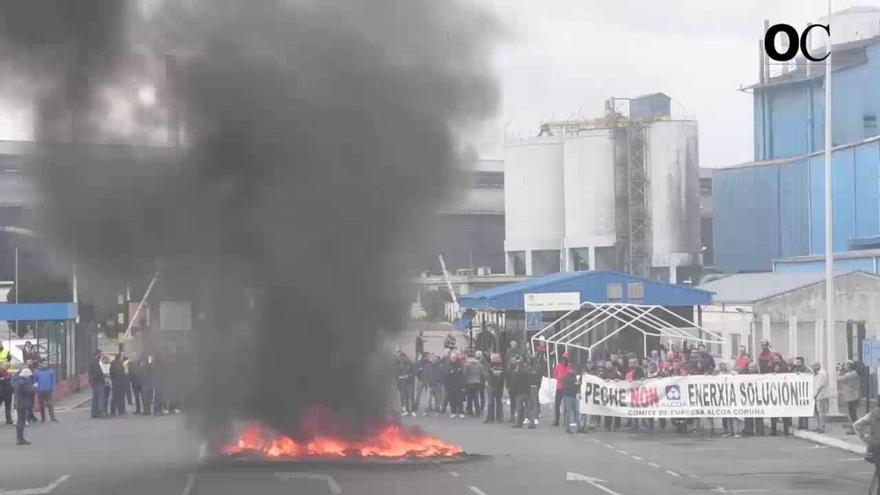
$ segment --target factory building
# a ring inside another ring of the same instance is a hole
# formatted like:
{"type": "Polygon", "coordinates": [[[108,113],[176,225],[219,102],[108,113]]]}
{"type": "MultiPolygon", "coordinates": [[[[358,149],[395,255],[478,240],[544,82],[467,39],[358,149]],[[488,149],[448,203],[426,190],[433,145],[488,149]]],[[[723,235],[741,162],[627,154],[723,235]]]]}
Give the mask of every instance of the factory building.
{"type": "Polygon", "coordinates": [[[696,121],[670,119],[670,98],[661,93],[630,99],[610,99],[606,106],[606,116],[598,119],[545,123],[537,137],[509,142],[505,144],[505,253],[506,273],[513,275],[543,276],[551,273],[585,270],[615,270],[677,283],[693,280],[699,275],[701,264],[698,129],[696,121]],[[629,109],[628,116],[620,112],[627,101],[629,109]]]}
{"type": "Polygon", "coordinates": [[[456,172],[454,184],[449,198],[429,219],[429,245],[424,259],[420,264],[423,270],[439,273],[440,267],[437,255],[443,255],[448,270],[453,273],[483,275],[504,273],[503,243],[504,239],[504,162],[499,159],[478,159],[462,164],[456,172]]]}
{"type": "MultiPolygon", "coordinates": [[[[769,59],[762,53],[758,82],[746,89],[754,94],[755,161],[714,170],[714,241],[716,270],[727,273],[769,271],[781,266],[790,271],[823,270],[824,265],[814,257],[824,254],[825,233],[824,228],[824,66],[808,64],[801,58],[771,74],[769,59]]],[[[880,107],[880,9],[856,7],[833,14],[832,58],[833,158],[833,245],[835,253],[847,253],[847,263],[860,269],[876,272],[874,256],[852,256],[861,249],[880,246],[880,148],[880,132],[877,121],[880,107]]],[[[825,49],[815,42],[814,55],[821,56],[825,49]]]]}

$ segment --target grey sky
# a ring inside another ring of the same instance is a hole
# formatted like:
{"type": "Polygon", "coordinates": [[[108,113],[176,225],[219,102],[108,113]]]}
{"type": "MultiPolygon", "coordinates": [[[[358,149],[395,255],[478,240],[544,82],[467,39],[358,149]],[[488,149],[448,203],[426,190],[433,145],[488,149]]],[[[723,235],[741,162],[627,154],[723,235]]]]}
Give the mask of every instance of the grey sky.
{"type": "MultiPolygon", "coordinates": [[[[661,91],[673,97],[673,115],[696,118],[699,122],[701,166],[718,167],[753,159],[752,96],[737,90],[758,80],[757,48],[765,19],[801,26],[826,14],[826,0],[749,0],[727,1],[703,0],[481,0],[507,21],[510,37],[498,49],[495,60],[502,86],[503,98],[500,115],[481,148],[486,156],[499,155],[503,127],[508,137],[535,135],[540,121],[581,116],[589,118],[602,115],[605,100],[611,96],[625,97],[661,91]]],[[[856,5],[880,6],[879,0],[834,0],[834,11],[856,5]]]]}
{"type": "MultiPolygon", "coordinates": [[[[494,59],[502,90],[502,103],[497,120],[486,126],[486,130],[473,136],[484,158],[499,158],[505,133],[508,138],[534,135],[542,121],[580,116],[589,118],[601,115],[605,100],[612,96],[626,97],[661,91],[673,97],[673,114],[699,120],[701,166],[716,167],[752,160],[752,96],[737,89],[757,81],[757,44],[762,35],[763,19],[801,26],[825,14],[826,0],[462,0],[475,2],[496,12],[506,25],[508,34],[496,50],[494,59]]],[[[31,123],[30,107],[10,92],[8,79],[0,96],[0,139],[29,139],[31,123]]],[[[834,0],[835,11],[855,5],[880,6],[880,0],[834,0]]]]}

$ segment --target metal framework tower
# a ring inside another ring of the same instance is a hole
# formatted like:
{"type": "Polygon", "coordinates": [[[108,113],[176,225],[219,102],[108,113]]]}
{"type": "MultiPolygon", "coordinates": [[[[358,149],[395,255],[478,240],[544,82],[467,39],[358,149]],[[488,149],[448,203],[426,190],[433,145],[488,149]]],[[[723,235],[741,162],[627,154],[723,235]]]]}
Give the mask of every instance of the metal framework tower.
{"type": "Polygon", "coordinates": [[[635,275],[648,277],[649,273],[650,259],[650,251],[649,212],[647,204],[647,190],[648,182],[646,156],[646,127],[639,122],[623,121],[615,130],[615,168],[616,228],[618,235],[619,262],[621,270],[635,275]]]}

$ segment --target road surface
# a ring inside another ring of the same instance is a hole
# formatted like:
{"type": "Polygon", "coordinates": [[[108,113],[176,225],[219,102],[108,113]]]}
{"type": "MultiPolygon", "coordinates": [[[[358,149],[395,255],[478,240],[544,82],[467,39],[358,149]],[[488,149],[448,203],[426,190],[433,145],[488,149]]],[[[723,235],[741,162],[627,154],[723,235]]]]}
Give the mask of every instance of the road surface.
{"type": "Polygon", "coordinates": [[[0,495],[199,494],[245,494],[250,495],[304,493],[324,495],[384,495],[398,493],[425,495],[506,495],[536,493],[592,495],[755,493],[824,495],[864,493],[871,477],[871,466],[853,454],[791,438],[715,438],[669,433],[598,433],[570,435],[542,424],[537,430],[516,430],[505,424],[484,425],[480,419],[406,418],[406,423],[415,424],[448,441],[462,445],[469,452],[487,455],[483,460],[462,463],[400,467],[278,464],[270,466],[212,469],[198,464],[199,443],[186,429],[181,415],[158,418],[131,416],[124,419],[91,420],[83,409],[59,414],[60,424],[35,425],[27,430],[33,446],[15,447],[13,428],[0,425],[0,495]]]}

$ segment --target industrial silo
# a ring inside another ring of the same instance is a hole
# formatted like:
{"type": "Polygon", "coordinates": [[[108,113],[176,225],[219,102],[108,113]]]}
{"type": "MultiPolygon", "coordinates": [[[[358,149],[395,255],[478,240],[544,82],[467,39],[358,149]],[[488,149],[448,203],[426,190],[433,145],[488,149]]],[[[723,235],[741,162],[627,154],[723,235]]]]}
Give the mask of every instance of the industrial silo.
{"type": "Polygon", "coordinates": [[[608,266],[597,266],[596,250],[602,248],[613,248],[617,240],[615,218],[615,147],[612,129],[602,128],[580,131],[577,135],[564,140],[563,151],[564,163],[565,235],[566,263],[569,270],[581,270],[603,268],[608,266]]]}
{"type": "Polygon", "coordinates": [[[520,265],[528,275],[541,275],[561,270],[560,257],[565,225],[563,179],[563,146],[561,138],[552,136],[519,140],[505,144],[505,163],[504,169],[505,185],[505,247],[508,274],[521,272],[520,265]]]}
{"type": "Polygon", "coordinates": [[[669,268],[669,279],[676,282],[676,267],[699,266],[700,241],[699,194],[698,129],[697,122],[684,120],[674,121],[653,121],[647,128],[647,146],[646,165],[648,177],[648,203],[651,239],[651,265],[653,271],[669,268]]]}

